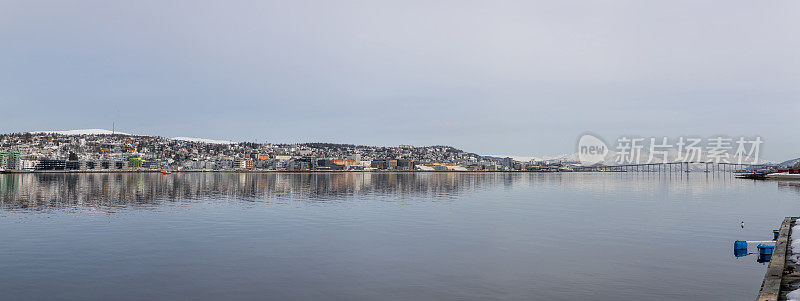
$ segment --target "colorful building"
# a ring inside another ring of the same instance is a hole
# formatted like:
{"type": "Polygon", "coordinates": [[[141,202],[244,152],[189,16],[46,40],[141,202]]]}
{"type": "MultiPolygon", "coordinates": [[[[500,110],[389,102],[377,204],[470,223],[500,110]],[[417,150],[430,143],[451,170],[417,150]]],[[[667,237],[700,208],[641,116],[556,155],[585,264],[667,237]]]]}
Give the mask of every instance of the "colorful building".
{"type": "Polygon", "coordinates": [[[136,157],[132,157],[128,159],[130,168],[139,168],[143,167],[145,161],[141,158],[136,157]]]}

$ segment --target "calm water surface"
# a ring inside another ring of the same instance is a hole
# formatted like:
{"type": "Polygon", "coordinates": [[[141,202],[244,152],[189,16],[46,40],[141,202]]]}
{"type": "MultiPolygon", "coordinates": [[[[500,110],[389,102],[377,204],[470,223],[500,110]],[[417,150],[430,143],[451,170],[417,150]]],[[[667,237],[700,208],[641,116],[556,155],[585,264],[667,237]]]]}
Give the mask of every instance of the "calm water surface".
{"type": "Polygon", "coordinates": [[[731,244],[735,239],[767,240],[784,216],[797,215],[800,202],[800,183],[733,179],[727,174],[562,173],[558,174],[504,173],[436,173],[252,174],[162,174],[0,175],[0,290],[4,300],[132,300],[155,299],[234,300],[753,300],[758,290],[766,267],[751,256],[735,259],[731,244]]]}

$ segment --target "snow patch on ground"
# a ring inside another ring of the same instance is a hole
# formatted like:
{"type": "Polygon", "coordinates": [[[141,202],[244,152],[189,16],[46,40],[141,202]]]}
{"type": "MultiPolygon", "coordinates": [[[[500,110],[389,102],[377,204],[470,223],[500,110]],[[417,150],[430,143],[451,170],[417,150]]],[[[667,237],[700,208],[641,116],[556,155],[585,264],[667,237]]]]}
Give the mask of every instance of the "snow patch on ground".
{"type": "Polygon", "coordinates": [[[235,142],[223,140],[216,140],[200,138],[186,137],[175,137],[170,139],[174,140],[192,142],[204,143],[217,144],[235,144],[235,142]]]}
{"type": "MultiPolygon", "coordinates": [[[[796,263],[800,264],[800,223],[792,228],[792,235],[790,244],[792,252],[792,255],[788,258],[796,263]],[[795,237],[794,233],[798,233],[797,237],[795,237]]],[[[800,301],[800,289],[787,293],[787,301],[800,301]]]]}
{"type": "Polygon", "coordinates": [[[794,234],[796,233],[800,234],[800,224],[796,224],[792,229],[792,237],[790,237],[791,241],[790,243],[792,252],[792,254],[790,257],[791,261],[792,260],[796,263],[800,264],[800,235],[795,236],[794,234]]]}
{"type": "Polygon", "coordinates": [[[127,135],[132,135],[127,133],[102,129],[79,129],[75,130],[50,131],[43,131],[29,132],[35,134],[50,134],[71,135],[108,135],[112,134],[127,135]]]}

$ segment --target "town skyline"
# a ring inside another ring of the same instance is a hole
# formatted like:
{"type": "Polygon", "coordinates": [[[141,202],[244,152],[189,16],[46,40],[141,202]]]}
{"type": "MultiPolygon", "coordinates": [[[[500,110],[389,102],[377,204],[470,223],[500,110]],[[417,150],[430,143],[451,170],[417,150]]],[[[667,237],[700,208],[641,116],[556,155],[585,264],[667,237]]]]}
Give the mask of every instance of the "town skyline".
{"type": "MultiPolygon", "coordinates": [[[[379,146],[318,142],[296,143],[258,142],[239,142],[186,137],[167,137],[133,134],[114,130],[86,129],[82,130],[52,131],[0,134],[0,169],[13,172],[28,171],[165,171],[169,170],[188,171],[604,171],[604,167],[634,165],[660,165],[659,170],[680,163],[681,168],[690,169],[689,162],[694,163],[695,168],[708,169],[711,164],[722,164],[726,167],[751,168],[778,163],[759,158],[760,138],[750,141],[742,138],[736,141],[738,148],[732,147],[733,139],[729,139],[727,148],[721,146],[722,138],[709,139],[709,145],[701,146],[690,143],[691,147],[670,150],[663,145],[651,144],[649,149],[637,144],[645,139],[639,139],[617,151],[607,150],[608,146],[599,145],[594,148],[602,151],[602,156],[588,162],[582,147],[581,152],[552,157],[523,158],[501,155],[484,155],[446,145],[417,146],[406,144],[379,146]]],[[[624,137],[621,141],[632,141],[624,137]]]]}
{"type": "MultiPolygon", "coordinates": [[[[264,141],[237,141],[224,138],[193,137],[181,136],[172,137],[159,135],[126,132],[125,130],[117,130],[112,124],[112,130],[96,128],[90,129],[56,130],[21,132],[17,133],[47,134],[46,133],[65,135],[104,135],[115,134],[138,136],[148,136],[159,137],[189,142],[198,142],[216,144],[230,144],[245,143],[291,145],[308,144],[318,143],[376,147],[391,147],[400,145],[413,146],[446,146],[461,149],[465,149],[458,145],[451,145],[443,143],[424,145],[410,143],[374,144],[354,143],[347,141],[307,141],[291,142],[262,140],[264,141]]],[[[493,157],[508,157],[520,162],[524,162],[536,160],[540,161],[555,160],[578,161],[579,144],[575,144],[572,149],[566,149],[560,152],[547,154],[539,152],[530,152],[525,154],[489,153],[473,152],[482,156],[493,157]]],[[[779,163],[785,160],[796,158],[796,155],[784,158],[766,158],[757,154],[764,149],[759,145],[756,149],[755,158],[749,158],[753,154],[748,154],[748,160],[764,163],[779,163]]],[[[662,136],[657,139],[678,139],[684,140],[685,136],[677,137],[670,137],[662,136]]],[[[733,138],[729,138],[730,152],[736,147],[733,138]]],[[[606,146],[614,154],[614,141],[610,140],[612,146],[606,146]]],[[[759,139],[759,144],[764,144],[759,135],[750,138],[759,139]]],[[[622,136],[618,138],[624,140],[637,136],[622,136]]],[[[646,153],[648,145],[642,145],[642,150],[646,153]]],[[[680,154],[671,154],[670,156],[680,157],[680,154]]],[[[718,139],[731,136],[718,136],[718,139]]],[[[649,139],[641,136],[642,141],[649,139]]],[[[616,145],[618,152],[621,145],[616,145]]],[[[699,148],[707,147],[700,144],[699,148]]],[[[583,133],[582,137],[589,133],[583,133]]],[[[739,139],[745,139],[741,135],[739,139]]],[[[18,134],[16,133],[4,133],[8,134],[18,134]]],[[[703,140],[701,137],[696,139],[703,140]]],[[[650,138],[656,139],[656,136],[650,138]]],[[[711,137],[708,137],[710,143],[711,137]]]]}

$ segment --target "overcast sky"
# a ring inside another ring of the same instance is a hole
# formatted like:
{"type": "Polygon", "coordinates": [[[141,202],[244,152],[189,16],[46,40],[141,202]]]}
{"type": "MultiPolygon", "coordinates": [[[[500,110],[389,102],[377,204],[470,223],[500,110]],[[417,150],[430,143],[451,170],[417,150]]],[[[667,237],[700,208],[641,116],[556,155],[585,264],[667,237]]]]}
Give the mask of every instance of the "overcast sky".
{"type": "Polygon", "coordinates": [[[444,144],[483,154],[542,155],[574,152],[577,136],[590,130],[612,141],[621,135],[656,136],[763,136],[763,158],[778,160],[800,157],[800,0],[750,1],[530,1],[140,1],[26,1],[0,0],[0,132],[94,128],[116,128],[129,133],[280,143],[309,142],[335,142],[374,145],[421,145],[444,144]]]}

